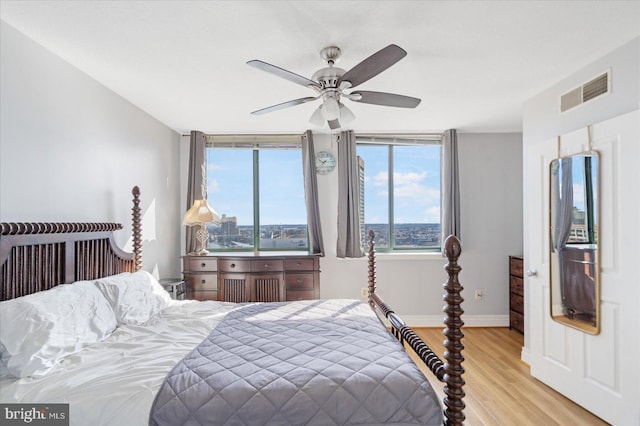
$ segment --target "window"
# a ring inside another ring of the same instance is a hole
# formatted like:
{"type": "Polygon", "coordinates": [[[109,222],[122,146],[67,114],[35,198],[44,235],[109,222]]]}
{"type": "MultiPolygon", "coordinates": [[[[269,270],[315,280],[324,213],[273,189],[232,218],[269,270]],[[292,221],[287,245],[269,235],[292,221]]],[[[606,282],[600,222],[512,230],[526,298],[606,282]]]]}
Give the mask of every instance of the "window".
{"type": "Polygon", "coordinates": [[[208,135],[206,156],[207,168],[207,193],[208,201],[221,217],[221,224],[209,224],[210,239],[208,245],[208,250],[238,250],[253,251],[276,250],[309,250],[300,141],[300,136],[278,137],[278,141],[266,140],[267,136],[248,136],[246,141],[238,137],[208,135]]]}
{"type": "MultiPolygon", "coordinates": [[[[435,250],[441,247],[440,219],[441,145],[441,136],[405,137],[356,136],[358,156],[362,158],[364,165],[364,191],[360,191],[364,199],[364,230],[373,230],[376,235],[375,241],[377,250],[383,251],[420,250],[435,250]]],[[[365,232],[364,238],[368,239],[365,232]]]]}

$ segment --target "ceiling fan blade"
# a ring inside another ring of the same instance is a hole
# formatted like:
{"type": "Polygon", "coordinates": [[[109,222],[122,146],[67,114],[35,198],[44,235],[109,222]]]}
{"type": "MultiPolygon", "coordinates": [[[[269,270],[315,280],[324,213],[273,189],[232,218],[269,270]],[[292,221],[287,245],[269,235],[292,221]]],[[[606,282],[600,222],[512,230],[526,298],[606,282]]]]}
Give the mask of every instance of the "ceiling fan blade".
{"type": "Polygon", "coordinates": [[[281,103],[264,108],[251,112],[251,114],[258,115],[275,111],[293,106],[312,101],[317,99],[317,97],[306,97],[281,103]]]}
{"type": "Polygon", "coordinates": [[[371,104],[396,107],[409,108],[416,108],[420,103],[422,99],[402,95],[382,92],[366,91],[359,91],[350,93],[349,97],[352,101],[371,104]]]}
{"type": "Polygon", "coordinates": [[[310,87],[321,88],[320,84],[312,80],[271,64],[258,60],[249,60],[247,64],[261,70],[275,75],[295,83],[306,87],[310,87]]]}
{"type": "Polygon", "coordinates": [[[355,87],[382,72],[394,64],[407,55],[406,51],[395,44],[391,44],[365,59],[348,71],[340,78],[340,82],[347,81],[351,83],[351,87],[355,87]]]}

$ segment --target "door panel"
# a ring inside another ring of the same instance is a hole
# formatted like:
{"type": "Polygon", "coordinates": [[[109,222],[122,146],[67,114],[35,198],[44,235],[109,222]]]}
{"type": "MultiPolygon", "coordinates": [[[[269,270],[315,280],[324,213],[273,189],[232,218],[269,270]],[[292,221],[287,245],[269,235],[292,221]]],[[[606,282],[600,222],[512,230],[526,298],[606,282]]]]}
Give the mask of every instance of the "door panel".
{"type": "Polygon", "coordinates": [[[554,158],[589,150],[588,129],[581,129],[562,136],[559,145],[556,138],[530,146],[527,151],[527,212],[529,224],[527,243],[527,269],[538,270],[537,276],[526,278],[528,305],[529,358],[532,375],[612,424],[640,424],[640,386],[638,360],[640,356],[640,308],[640,281],[638,277],[638,257],[640,253],[640,147],[640,113],[636,111],[592,126],[592,149],[600,152],[600,240],[601,326],[599,335],[591,335],[553,321],[550,316],[549,255],[549,163],[554,158]]]}

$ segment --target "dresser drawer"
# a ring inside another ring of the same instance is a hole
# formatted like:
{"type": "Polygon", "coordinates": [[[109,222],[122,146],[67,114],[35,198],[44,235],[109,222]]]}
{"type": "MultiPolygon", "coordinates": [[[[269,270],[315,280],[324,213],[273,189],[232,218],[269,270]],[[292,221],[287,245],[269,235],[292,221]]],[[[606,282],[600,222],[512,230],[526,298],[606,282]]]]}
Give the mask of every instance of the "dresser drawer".
{"type": "Polygon", "coordinates": [[[284,263],[282,259],[261,259],[257,260],[251,260],[251,272],[279,272],[283,271],[284,263]]]}
{"type": "Polygon", "coordinates": [[[195,290],[197,291],[188,291],[187,294],[188,298],[192,300],[196,300],[203,301],[210,300],[217,301],[218,299],[218,292],[216,291],[201,291],[195,290]]]}
{"type": "Polygon", "coordinates": [[[510,292],[522,296],[524,296],[524,283],[523,278],[514,276],[513,275],[509,277],[510,279],[510,292]]]}
{"type": "Polygon", "coordinates": [[[217,274],[184,274],[184,276],[187,286],[190,290],[202,290],[207,291],[218,290],[218,279],[217,274]]]}
{"type": "Polygon", "coordinates": [[[314,291],[312,290],[287,290],[286,293],[286,301],[306,300],[310,300],[314,299],[314,291]]]}
{"type": "Polygon", "coordinates": [[[289,289],[296,290],[313,290],[314,286],[314,273],[286,273],[286,282],[287,292],[289,292],[289,289]]]}
{"type": "Polygon", "coordinates": [[[310,271],[316,269],[314,267],[315,259],[311,258],[306,258],[302,259],[302,258],[297,259],[285,259],[285,271],[310,271]]]}
{"type": "Polygon", "coordinates": [[[509,273],[512,275],[516,275],[522,277],[524,276],[523,271],[523,260],[519,258],[510,257],[510,261],[509,268],[509,273]]]}
{"type": "Polygon", "coordinates": [[[251,272],[251,260],[239,259],[218,259],[218,267],[220,271],[231,272],[251,272]]]}
{"type": "Polygon", "coordinates": [[[515,311],[521,314],[525,313],[524,312],[524,300],[523,296],[512,293],[511,292],[510,299],[510,304],[511,310],[515,311]]]}
{"type": "Polygon", "coordinates": [[[205,257],[192,258],[184,257],[184,271],[197,272],[206,272],[217,271],[217,259],[213,258],[203,258],[205,257]]]}
{"type": "Polygon", "coordinates": [[[524,319],[523,315],[513,311],[510,311],[510,328],[516,329],[519,332],[524,334],[524,319]]]}

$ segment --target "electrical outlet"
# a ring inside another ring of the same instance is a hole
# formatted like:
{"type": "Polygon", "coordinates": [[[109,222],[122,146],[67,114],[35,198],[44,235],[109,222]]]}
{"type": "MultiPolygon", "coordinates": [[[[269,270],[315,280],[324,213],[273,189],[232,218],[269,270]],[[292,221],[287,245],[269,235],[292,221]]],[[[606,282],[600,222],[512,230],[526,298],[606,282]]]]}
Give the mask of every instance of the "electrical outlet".
{"type": "Polygon", "coordinates": [[[364,298],[368,297],[368,288],[361,288],[361,297],[365,297],[364,298]]]}
{"type": "Polygon", "coordinates": [[[475,292],[475,299],[478,300],[482,300],[484,295],[482,289],[476,289],[475,292]]]}

